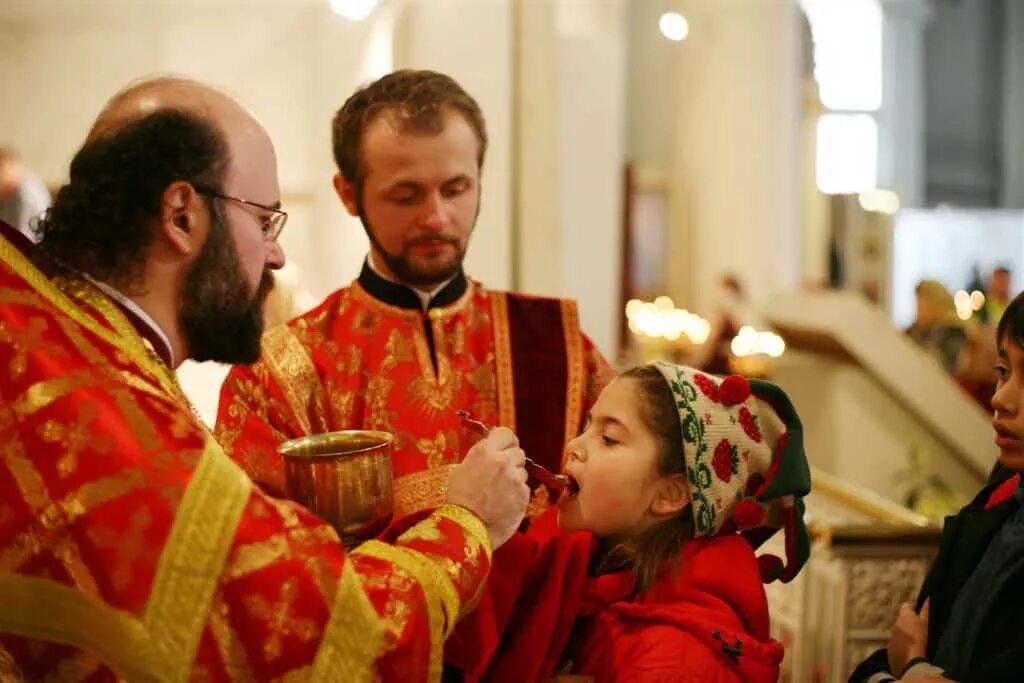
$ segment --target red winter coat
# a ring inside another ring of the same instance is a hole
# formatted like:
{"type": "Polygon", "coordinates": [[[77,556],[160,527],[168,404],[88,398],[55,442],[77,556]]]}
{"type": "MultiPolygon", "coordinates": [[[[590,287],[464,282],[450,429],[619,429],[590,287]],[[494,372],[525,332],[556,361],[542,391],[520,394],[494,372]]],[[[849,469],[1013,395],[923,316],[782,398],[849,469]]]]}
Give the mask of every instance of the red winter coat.
{"type": "Polygon", "coordinates": [[[784,647],[769,637],[769,617],[766,598],[755,556],[749,544],[737,534],[705,539],[694,539],[685,544],[677,574],[669,562],[653,587],[641,599],[627,600],[634,579],[630,570],[590,579],[570,650],[574,673],[593,676],[598,683],[652,682],[749,683],[774,683],[778,677],[784,647]]]}
{"type": "Polygon", "coordinates": [[[737,535],[687,541],[676,574],[670,561],[653,588],[640,599],[628,601],[634,575],[629,571],[588,578],[587,565],[595,546],[591,534],[557,532],[554,514],[545,515],[525,534],[520,534],[495,554],[491,586],[475,613],[460,623],[448,645],[448,660],[464,672],[466,680],[490,683],[547,683],[560,664],[572,659],[571,673],[592,675],[598,683],[654,682],[767,683],[776,681],[784,647],[770,639],[767,602],[756,559],[749,543],[737,535]]]}

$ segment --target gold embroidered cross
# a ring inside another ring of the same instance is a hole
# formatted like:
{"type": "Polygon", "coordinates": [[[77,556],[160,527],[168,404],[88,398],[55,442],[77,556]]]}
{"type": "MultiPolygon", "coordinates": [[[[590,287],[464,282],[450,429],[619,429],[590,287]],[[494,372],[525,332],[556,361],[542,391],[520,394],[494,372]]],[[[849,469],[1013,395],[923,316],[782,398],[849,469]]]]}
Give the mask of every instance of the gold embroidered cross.
{"type": "Polygon", "coordinates": [[[112,575],[112,581],[115,588],[121,590],[126,588],[131,579],[133,566],[140,561],[154,561],[159,555],[159,549],[146,543],[147,533],[152,523],[150,510],[144,507],[132,516],[129,527],[125,532],[109,527],[98,527],[90,529],[88,533],[91,540],[101,548],[114,551],[117,559],[112,575]]]}
{"type": "Polygon", "coordinates": [[[247,595],[243,604],[254,619],[265,621],[271,633],[264,644],[264,657],[268,663],[276,659],[282,654],[283,645],[282,640],[286,637],[296,637],[305,642],[313,640],[318,634],[317,625],[309,618],[294,616],[292,610],[298,595],[298,587],[295,578],[289,578],[281,585],[278,600],[271,602],[261,595],[247,595]]]}
{"type": "MultiPolygon", "coordinates": [[[[19,379],[26,369],[28,353],[33,349],[40,348],[44,343],[43,335],[47,329],[45,320],[41,318],[31,318],[25,329],[15,330],[5,322],[0,323],[0,343],[12,345],[14,352],[9,365],[9,371],[12,379],[19,379]]],[[[48,349],[49,354],[67,355],[60,349],[48,349]]]]}
{"type": "Polygon", "coordinates": [[[58,445],[62,453],[57,462],[57,470],[60,478],[67,478],[77,467],[78,457],[82,451],[89,447],[100,453],[109,452],[112,444],[111,439],[104,433],[91,430],[90,426],[97,413],[96,405],[91,403],[83,406],[76,423],[71,425],[55,420],[46,420],[38,430],[40,438],[45,442],[58,445]]]}

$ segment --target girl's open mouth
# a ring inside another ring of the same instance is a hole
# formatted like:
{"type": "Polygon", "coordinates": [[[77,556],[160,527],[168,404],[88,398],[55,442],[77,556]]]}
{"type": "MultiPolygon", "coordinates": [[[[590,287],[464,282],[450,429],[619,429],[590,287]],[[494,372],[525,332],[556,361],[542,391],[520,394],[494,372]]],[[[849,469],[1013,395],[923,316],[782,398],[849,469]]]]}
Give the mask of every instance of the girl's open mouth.
{"type": "Polygon", "coordinates": [[[580,488],[576,479],[571,474],[565,474],[568,477],[569,483],[562,491],[560,498],[565,499],[572,498],[579,494],[580,488]]]}

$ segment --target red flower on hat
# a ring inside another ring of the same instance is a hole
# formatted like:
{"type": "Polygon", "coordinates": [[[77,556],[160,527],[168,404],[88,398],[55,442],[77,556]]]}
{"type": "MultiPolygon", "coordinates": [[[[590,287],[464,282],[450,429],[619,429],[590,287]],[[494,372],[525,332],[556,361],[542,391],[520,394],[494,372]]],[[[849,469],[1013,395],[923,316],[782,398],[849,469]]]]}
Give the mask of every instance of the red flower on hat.
{"type": "Polygon", "coordinates": [[[732,517],[740,529],[750,529],[760,526],[763,522],[766,516],[764,508],[751,498],[747,498],[737,503],[732,512],[732,517]]]}
{"type": "Polygon", "coordinates": [[[742,427],[747,436],[754,441],[759,443],[763,440],[758,427],[756,418],[746,406],[741,406],[739,413],[739,420],[742,427]]]}
{"type": "Polygon", "coordinates": [[[727,483],[731,480],[731,478],[736,471],[736,448],[726,439],[722,439],[716,447],[713,457],[712,464],[718,478],[727,483]]]}
{"type": "Polygon", "coordinates": [[[749,382],[746,378],[736,375],[731,375],[723,380],[718,389],[718,397],[721,403],[727,406],[735,405],[744,402],[751,394],[751,390],[749,382]]]}
{"type": "Polygon", "coordinates": [[[707,398],[716,403],[719,401],[718,388],[710,377],[700,373],[694,373],[694,382],[701,391],[707,398]]]}

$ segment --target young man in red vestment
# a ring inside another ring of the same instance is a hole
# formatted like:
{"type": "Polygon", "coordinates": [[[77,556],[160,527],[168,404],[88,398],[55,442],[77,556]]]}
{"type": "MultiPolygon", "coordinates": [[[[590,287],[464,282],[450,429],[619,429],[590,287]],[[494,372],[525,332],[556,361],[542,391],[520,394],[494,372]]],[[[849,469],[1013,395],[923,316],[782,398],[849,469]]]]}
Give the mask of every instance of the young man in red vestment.
{"type": "MultiPolygon", "coordinates": [[[[527,455],[554,471],[562,469],[565,441],[577,433],[583,416],[612,375],[609,365],[579,328],[575,302],[494,291],[464,275],[462,263],[480,208],[482,166],[488,142],[479,105],[449,76],[429,71],[397,71],[355,92],[338,112],[333,122],[334,154],[339,170],[333,184],[347,210],[362,221],[371,245],[359,278],[289,324],[267,332],[259,364],[232,369],[222,391],[216,434],[227,451],[267,492],[282,492],[283,465],[274,448],[284,439],[330,430],[364,428],[393,432],[396,438],[393,456],[397,516],[430,508],[444,500],[445,481],[471,441],[456,412],[465,409],[487,424],[503,425],[517,431],[527,455]]],[[[534,482],[532,513],[547,505],[547,492],[534,482]]]]}
{"type": "Polygon", "coordinates": [[[185,358],[251,363],[258,358],[263,305],[273,272],[285,261],[276,239],[284,225],[273,147],[263,127],[237,103],[212,89],[184,79],[159,79],[134,86],[111,100],[70,165],[70,178],[39,227],[38,248],[8,225],[0,228],[0,680],[166,681],[201,680],[431,680],[440,677],[442,644],[460,617],[471,609],[489,571],[492,550],[506,541],[522,520],[529,497],[521,449],[509,429],[493,430],[452,472],[446,501],[390,543],[369,541],[347,555],[332,528],[296,504],[268,497],[231,461],[192,413],[172,371],[185,358]]]}

